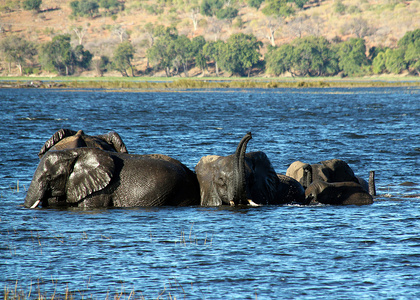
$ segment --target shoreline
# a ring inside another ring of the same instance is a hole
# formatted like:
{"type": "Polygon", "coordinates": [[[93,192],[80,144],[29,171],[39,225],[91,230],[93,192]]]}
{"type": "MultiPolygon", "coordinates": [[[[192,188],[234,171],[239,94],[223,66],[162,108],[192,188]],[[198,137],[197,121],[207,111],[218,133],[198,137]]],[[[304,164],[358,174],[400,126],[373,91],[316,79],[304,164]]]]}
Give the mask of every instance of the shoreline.
{"type": "Polygon", "coordinates": [[[178,89],[226,89],[260,88],[264,89],[279,88],[353,88],[376,87],[420,87],[420,77],[385,77],[377,76],[375,77],[347,78],[333,77],[322,77],[268,78],[261,77],[243,78],[209,77],[203,78],[131,77],[24,77],[0,77],[0,88],[50,88],[73,89],[144,89],[150,90],[165,89],[175,90],[178,89]]]}

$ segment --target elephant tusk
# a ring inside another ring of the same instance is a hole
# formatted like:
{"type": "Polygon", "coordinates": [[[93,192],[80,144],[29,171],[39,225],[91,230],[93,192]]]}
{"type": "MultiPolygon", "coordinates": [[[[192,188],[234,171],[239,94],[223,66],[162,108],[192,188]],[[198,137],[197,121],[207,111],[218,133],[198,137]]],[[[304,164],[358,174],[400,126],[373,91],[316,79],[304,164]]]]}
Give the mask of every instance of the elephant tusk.
{"type": "Polygon", "coordinates": [[[262,205],[257,204],[252,200],[251,199],[247,199],[248,202],[250,206],[257,207],[262,205]]]}
{"type": "Polygon", "coordinates": [[[40,204],[41,200],[37,200],[30,208],[32,209],[35,208],[40,204]]]}

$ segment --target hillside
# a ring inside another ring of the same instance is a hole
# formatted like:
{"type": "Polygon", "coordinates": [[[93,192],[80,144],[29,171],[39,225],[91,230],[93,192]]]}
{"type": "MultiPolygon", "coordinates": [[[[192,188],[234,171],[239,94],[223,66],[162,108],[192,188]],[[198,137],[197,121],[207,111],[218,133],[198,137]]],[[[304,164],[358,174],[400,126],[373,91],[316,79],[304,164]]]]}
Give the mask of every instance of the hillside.
{"type": "MultiPolygon", "coordinates": [[[[298,37],[309,35],[321,35],[330,40],[337,39],[345,40],[350,37],[363,37],[369,47],[376,46],[396,47],[396,43],[406,32],[420,28],[420,1],[376,0],[312,0],[294,15],[284,19],[268,17],[262,13],[265,3],[258,9],[248,6],[245,0],[230,1],[238,10],[238,16],[231,21],[224,21],[196,13],[197,27],[194,31],[191,10],[194,0],[155,1],[125,0],[123,9],[112,15],[101,10],[93,17],[72,17],[71,0],[43,0],[39,12],[27,11],[19,7],[19,0],[9,0],[0,5],[0,16],[1,36],[20,35],[37,43],[51,40],[55,34],[71,33],[74,45],[79,42],[78,34],[83,37],[82,44],[97,57],[101,55],[111,56],[115,47],[120,41],[120,34],[126,34],[136,48],[134,63],[138,69],[144,68],[146,63],[145,53],[150,42],[150,38],[145,28],[146,23],[161,24],[166,26],[175,25],[179,33],[186,35],[190,38],[200,35],[204,36],[206,40],[227,39],[231,34],[241,32],[248,34],[252,33],[265,44],[261,51],[264,55],[267,44],[279,45],[289,42],[298,37]],[[270,28],[273,32],[274,40],[270,40],[270,28]]],[[[198,5],[202,0],[196,0],[198,5]]]]}

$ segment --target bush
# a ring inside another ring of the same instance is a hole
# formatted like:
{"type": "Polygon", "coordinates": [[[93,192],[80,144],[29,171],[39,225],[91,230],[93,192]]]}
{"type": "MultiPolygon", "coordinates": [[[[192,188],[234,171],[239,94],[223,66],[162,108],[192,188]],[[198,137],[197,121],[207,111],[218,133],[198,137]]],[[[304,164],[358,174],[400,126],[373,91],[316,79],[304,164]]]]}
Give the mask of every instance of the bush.
{"type": "Polygon", "coordinates": [[[258,10],[263,2],[265,1],[263,0],[248,0],[247,2],[248,6],[255,8],[258,10]]]}
{"type": "Polygon", "coordinates": [[[42,0],[25,0],[23,3],[23,8],[26,10],[34,10],[39,11],[39,9],[42,3],[42,0]]]}
{"type": "Polygon", "coordinates": [[[231,20],[235,18],[238,14],[238,10],[234,8],[229,6],[229,7],[224,8],[217,11],[216,16],[219,19],[227,19],[231,20]]]}

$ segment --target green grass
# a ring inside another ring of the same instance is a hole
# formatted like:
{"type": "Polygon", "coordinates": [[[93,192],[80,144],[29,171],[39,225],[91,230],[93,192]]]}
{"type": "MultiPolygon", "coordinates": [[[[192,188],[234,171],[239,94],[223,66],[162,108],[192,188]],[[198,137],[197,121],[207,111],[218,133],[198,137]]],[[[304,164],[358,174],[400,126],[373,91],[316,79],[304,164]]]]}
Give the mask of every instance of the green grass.
{"type": "Polygon", "coordinates": [[[142,90],[191,89],[217,89],[240,88],[304,88],[311,87],[315,88],[334,87],[380,87],[403,86],[420,86],[420,77],[374,77],[352,78],[326,77],[320,77],[310,78],[304,77],[296,78],[223,78],[213,77],[196,79],[184,78],[150,77],[131,77],[127,78],[119,77],[104,77],[100,78],[92,77],[15,77],[0,77],[0,87],[31,87],[30,83],[35,81],[39,88],[63,88],[72,89],[76,88],[91,89],[138,89],[142,90]]]}

